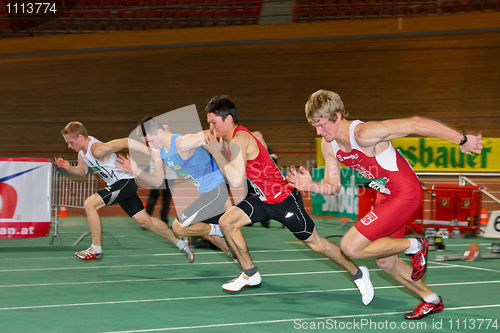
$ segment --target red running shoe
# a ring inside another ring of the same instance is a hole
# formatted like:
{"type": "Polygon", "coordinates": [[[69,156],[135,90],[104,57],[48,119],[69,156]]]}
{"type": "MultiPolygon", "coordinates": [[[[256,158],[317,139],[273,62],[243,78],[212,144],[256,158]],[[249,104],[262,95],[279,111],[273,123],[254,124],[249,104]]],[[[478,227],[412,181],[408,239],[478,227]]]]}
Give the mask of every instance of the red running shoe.
{"type": "Polygon", "coordinates": [[[412,280],[417,281],[421,279],[426,271],[427,263],[426,259],[427,257],[429,242],[426,238],[419,238],[418,241],[420,242],[421,246],[420,250],[416,254],[410,255],[410,259],[413,265],[413,271],[411,277],[412,280]]]}
{"type": "Polygon", "coordinates": [[[417,307],[413,309],[413,311],[405,314],[405,319],[413,320],[420,319],[433,313],[441,312],[444,308],[443,303],[441,297],[439,297],[439,303],[436,304],[430,303],[423,301],[419,303],[417,307]]]}
{"type": "Polygon", "coordinates": [[[89,247],[88,249],[80,251],[75,253],[75,257],[83,261],[100,260],[102,259],[103,255],[102,253],[98,253],[94,251],[92,247],[89,247]]]}

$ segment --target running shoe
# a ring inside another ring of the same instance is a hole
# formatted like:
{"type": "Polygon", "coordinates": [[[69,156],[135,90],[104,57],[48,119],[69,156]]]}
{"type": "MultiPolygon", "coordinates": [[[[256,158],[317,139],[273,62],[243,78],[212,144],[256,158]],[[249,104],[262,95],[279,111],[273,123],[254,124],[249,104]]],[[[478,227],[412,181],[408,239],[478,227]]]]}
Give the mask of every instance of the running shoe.
{"type": "Polygon", "coordinates": [[[358,289],[362,296],[362,301],[364,305],[368,305],[373,300],[374,296],[374,289],[370,279],[368,268],[364,266],[360,266],[359,269],[361,270],[363,274],[361,278],[354,280],[355,283],[358,288],[358,289]]]}
{"type": "Polygon", "coordinates": [[[233,292],[237,292],[246,287],[259,287],[261,284],[261,277],[259,273],[260,272],[257,272],[249,278],[243,271],[238,277],[224,284],[222,287],[225,291],[233,292]]]}
{"type": "Polygon", "coordinates": [[[188,259],[189,263],[193,263],[195,258],[195,256],[193,250],[191,249],[191,245],[189,240],[184,240],[186,241],[185,246],[181,251],[185,253],[188,259]]]}
{"type": "Polygon", "coordinates": [[[420,319],[433,313],[441,312],[444,308],[443,303],[441,297],[439,297],[439,303],[436,304],[430,303],[423,301],[419,303],[417,307],[413,309],[413,311],[405,314],[405,319],[413,320],[420,319]]]}
{"type": "Polygon", "coordinates": [[[83,261],[100,260],[102,259],[103,255],[103,253],[96,253],[92,247],[89,247],[88,249],[80,251],[75,253],[75,257],[83,261]]]}
{"type": "Polygon", "coordinates": [[[413,271],[411,277],[412,280],[416,281],[420,280],[423,276],[426,270],[427,264],[426,260],[428,251],[429,243],[428,239],[423,238],[419,238],[418,240],[421,246],[419,251],[411,256],[410,254],[410,259],[413,265],[413,271]]]}

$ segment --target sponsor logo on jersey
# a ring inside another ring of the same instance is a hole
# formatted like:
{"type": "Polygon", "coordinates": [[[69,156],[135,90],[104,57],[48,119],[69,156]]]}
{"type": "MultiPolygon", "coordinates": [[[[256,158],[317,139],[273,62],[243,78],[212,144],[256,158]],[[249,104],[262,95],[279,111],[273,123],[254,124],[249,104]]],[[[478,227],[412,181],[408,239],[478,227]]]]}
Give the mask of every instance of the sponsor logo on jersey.
{"type": "Polygon", "coordinates": [[[362,166],[358,164],[350,166],[352,169],[357,171],[364,177],[368,179],[376,179],[376,178],[372,173],[362,166]]]}
{"type": "Polygon", "coordinates": [[[360,156],[356,153],[349,155],[344,157],[339,154],[337,156],[338,160],[341,161],[352,159],[355,160],[353,159],[358,159],[359,157],[360,156]]]}
{"type": "Polygon", "coordinates": [[[378,216],[372,212],[370,212],[367,214],[360,220],[362,224],[367,225],[371,224],[373,222],[378,219],[378,216]]]}

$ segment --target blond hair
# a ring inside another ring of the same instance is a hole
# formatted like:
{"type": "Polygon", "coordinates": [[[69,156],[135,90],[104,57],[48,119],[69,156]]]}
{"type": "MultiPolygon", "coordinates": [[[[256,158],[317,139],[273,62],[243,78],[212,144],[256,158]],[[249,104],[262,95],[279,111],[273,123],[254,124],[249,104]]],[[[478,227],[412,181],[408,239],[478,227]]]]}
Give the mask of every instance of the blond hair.
{"type": "Polygon", "coordinates": [[[88,137],[87,131],[84,125],[80,122],[76,121],[71,121],[73,122],[69,122],[61,131],[61,135],[69,135],[74,138],[78,137],[78,135],[83,135],[85,139],[86,138],[88,137]]]}
{"type": "Polygon", "coordinates": [[[321,118],[326,118],[334,122],[337,120],[337,112],[341,113],[342,118],[346,118],[348,116],[348,112],[345,110],[344,105],[339,95],[331,91],[325,90],[318,90],[311,95],[305,105],[305,112],[307,120],[311,123],[317,122],[321,118]]]}

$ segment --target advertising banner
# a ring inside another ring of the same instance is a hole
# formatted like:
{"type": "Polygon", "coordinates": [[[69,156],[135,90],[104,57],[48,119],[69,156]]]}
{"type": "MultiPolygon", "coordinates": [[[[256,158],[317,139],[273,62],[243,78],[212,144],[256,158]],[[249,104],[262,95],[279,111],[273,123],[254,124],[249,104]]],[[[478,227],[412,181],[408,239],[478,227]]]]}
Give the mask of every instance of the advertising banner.
{"type": "Polygon", "coordinates": [[[463,154],[460,150],[460,146],[449,141],[437,138],[417,137],[406,137],[392,140],[394,147],[399,149],[410,163],[415,171],[437,171],[460,172],[500,172],[500,138],[483,138],[483,150],[481,154],[463,154]]]}
{"type": "Polygon", "coordinates": [[[50,159],[24,158],[0,158],[0,238],[27,238],[48,236],[51,222],[51,186],[52,164],[50,159]]]}
{"type": "MultiPolygon", "coordinates": [[[[357,184],[367,182],[368,180],[361,176],[358,172],[348,168],[341,168],[341,181],[342,187],[338,195],[322,195],[324,194],[311,193],[312,197],[313,216],[333,216],[343,218],[347,218],[356,220],[358,215],[358,193],[357,184]]],[[[323,179],[325,168],[314,168],[312,174],[313,181],[319,181],[323,179]]]]}
{"type": "MultiPolygon", "coordinates": [[[[463,154],[460,150],[460,146],[449,141],[437,138],[419,137],[406,137],[392,140],[392,145],[401,151],[412,166],[415,171],[454,172],[500,172],[500,138],[487,137],[483,139],[483,150],[481,154],[463,154]]],[[[324,160],[321,151],[321,138],[317,138],[316,142],[317,154],[317,163],[318,167],[324,167],[324,160]]]]}

